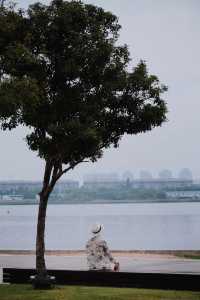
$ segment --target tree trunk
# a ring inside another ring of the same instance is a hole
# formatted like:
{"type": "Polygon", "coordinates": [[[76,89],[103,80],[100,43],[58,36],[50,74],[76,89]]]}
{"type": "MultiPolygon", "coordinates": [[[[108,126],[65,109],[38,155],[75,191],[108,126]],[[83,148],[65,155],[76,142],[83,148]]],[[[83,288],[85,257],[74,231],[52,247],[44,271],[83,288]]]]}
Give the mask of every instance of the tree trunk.
{"type": "Polygon", "coordinates": [[[45,256],[44,258],[45,250],[45,228],[46,212],[48,200],[48,196],[44,196],[43,194],[40,194],[40,198],[38,216],[37,228],[36,247],[36,265],[37,275],[42,278],[43,277],[44,279],[47,275],[46,267],[45,262],[45,256]]]}
{"type": "Polygon", "coordinates": [[[46,213],[49,196],[53,189],[57,181],[61,177],[62,171],[59,175],[59,164],[53,164],[51,160],[47,160],[46,163],[44,175],[43,186],[42,190],[39,195],[40,195],[40,200],[39,205],[37,225],[36,250],[36,273],[37,273],[34,284],[35,288],[47,288],[51,287],[51,280],[47,273],[45,261],[45,229],[46,213]]]}

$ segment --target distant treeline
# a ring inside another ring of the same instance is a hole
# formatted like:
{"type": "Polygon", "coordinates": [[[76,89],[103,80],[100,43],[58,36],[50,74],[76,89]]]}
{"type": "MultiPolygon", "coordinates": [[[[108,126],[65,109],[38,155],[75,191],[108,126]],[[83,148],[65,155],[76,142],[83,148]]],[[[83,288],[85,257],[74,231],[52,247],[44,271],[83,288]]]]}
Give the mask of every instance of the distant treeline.
{"type": "MultiPolygon", "coordinates": [[[[81,187],[83,188],[67,190],[69,191],[68,192],[64,194],[63,202],[64,201],[65,202],[69,201],[80,202],[91,202],[97,200],[123,200],[147,200],[147,199],[151,200],[162,199],[166,199],[166,195],[165,192],[156,190],[148,189],[135,189],[128,187],[112,188],[106,189],[104,188],[88,189],[81,187]]],[[[50,200],[51,201],[56,201],[55,194],[53,194],[50,200]]],[[[60,199],[58,198],[58,200],[62,200],[60,199]]]]}
{"type": "MultiPolygon", "coordinates": [[[[129,185],[119,185],[121,186],[100,187],[96,187],[88,188],[83,186],[75,188],[67,188],[59,190],[60,189],[55,189],[51,195],[50,199],[50,203],[85,203],[120,202],[126,201],[127,202],[132,202],[145,201],[143,202],[174,201],[179,199],[170,199],[167,195],[166,190],[162,190],[142,188],[134,188],[129,185]]],[[[17,190],[11,187],[10,189],[0,189],[0,204],[29,204],[38,203],[38,199],[35,198],[39,191],[39,187],[27,188],[18,186],[17,190]],[[3,196],[8,196],[8,200],[3,196]],[[18,198],[14,196],[18,196],[18,198]]],[[[187,191],[191,191],[200,190],[200,185],[194,185],[190,187],[181,187],[183,188],[169,189],[172,191],[187,191]]]]}
{"type": "MultiPolygon", "coordinates": [[[[79,203],[82,202],[89,202],[101,200],[109,200],[113,201],[124,200],[151,200],[166,199],[166,193],[160,190],[146,189],[137,189],[126,186],[119,186],[121,187],[105,188],[95,188],[89,189],[84,187],[69,189],[62,192],[54,191],[50,198],[50,202],[60,203],[75,202],[79,203]]],[[[21,190],[20,187],[17,191],[17,194],[23,196],[24,200],[28,199],[36,201],[36,196],[38,193],[37,189],[33,190],[27,190],[23,188],[21,190]]],[[[7,195],[15,195],[14,189],[9,191],[0,191],[0,196],[7,195]]]]}
{"type": "Polygon", "coordinates": [[[200,184],[193,184],[190,186],[177,187],[173,188],[172,187],[170,188],[166,188],[166,191],[199,191],[200,189],[200,184]]]}

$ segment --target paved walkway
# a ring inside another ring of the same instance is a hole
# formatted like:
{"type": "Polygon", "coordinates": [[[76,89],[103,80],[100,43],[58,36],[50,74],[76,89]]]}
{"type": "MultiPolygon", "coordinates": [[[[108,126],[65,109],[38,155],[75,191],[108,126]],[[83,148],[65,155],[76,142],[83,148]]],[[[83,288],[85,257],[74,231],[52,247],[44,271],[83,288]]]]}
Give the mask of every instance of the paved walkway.
{"type": "MultiPolygon", "coordinates": [[[[120,263],[120,270],[126,272],[148,272],[171,273],[181,273],[196,274],[200,274],[200,260],[189,259],[185,259],[172,257],[167,258],[157,257],[137,257],[131,256],[121,255],[115,257],[120,263]]],[[[58,256],[52,255],[47,255],[46,260],[47,268],[52,269],[60,269],[83,270],[87,270],[86,259],[85,255],[62,255],[58,256]]],[[[10,255],[2,254],[0,257],[0,269],[4,267],[25,268],[35,268],[35,255],[10,255]]],[[[0,280],[1,278],[1,270],[0,272],[0,280]]]]}

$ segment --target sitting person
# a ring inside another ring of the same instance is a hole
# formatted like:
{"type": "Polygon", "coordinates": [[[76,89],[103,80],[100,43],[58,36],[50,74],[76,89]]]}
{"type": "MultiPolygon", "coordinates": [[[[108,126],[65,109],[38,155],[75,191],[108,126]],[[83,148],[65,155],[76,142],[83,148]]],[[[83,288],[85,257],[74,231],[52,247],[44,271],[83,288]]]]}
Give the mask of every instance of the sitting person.
{"type": "Polygon", "coordinates": [[[103,228],[103,226],[99,224],[95,224],[92,229],[92,234],[93,234],[92,238],[88,241],[86,245],[87,259],[89,270],[102,271],[113,271],[111,270],[118,271],[119,269],[119,264],[113,257],[108,248],[106,241],[102,239],[101,238],[100,234],[103,228]]]}

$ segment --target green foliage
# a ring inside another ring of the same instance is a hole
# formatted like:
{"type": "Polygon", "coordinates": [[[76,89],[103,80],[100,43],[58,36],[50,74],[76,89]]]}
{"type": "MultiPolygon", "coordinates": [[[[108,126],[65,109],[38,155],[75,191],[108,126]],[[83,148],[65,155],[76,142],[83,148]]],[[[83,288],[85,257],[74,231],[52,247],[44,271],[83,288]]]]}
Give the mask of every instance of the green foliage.
{"type": "MultiPolygon", "coordinates": [[[[120,204],[124,202],[133,200],[133,202],[139,200],[150,200],[148,201],[157,200],[162,200],[166,199],[165,193],[161,191],[148,189],[138,189],[128,188],[125,186],[120,187],[110,188],[98,188],[88,189],[83,187],[79,189],[72,189],[67,191],[64,196],[62,202],[67,201],[65,202],[73,201],[73,203],[80,203],[82,202],[91,203],[100,201],[111,202],[119,201],[120,204]]],[[[56,194],[52,194],[52,202],[56,200],[56,194]]],[[[60,198],[57,198],[58,203],[59,202],[60,198]]]]}
{"type": "Polygon", "coordinates": [[[164,190],[169,191],[199,191],[200,189],[200,185],[198,184],[192,184],[189,186],[177,187],[171,188],[167,188],[164,190]]]}
{"type": "MultiPolygon", "coordinates": [[[[98,188],[88,189],[83,187],[79,188],[67,189],[60,194],[55,187],[54,191],[51,194],[50,203],[92,203],[98,202],[111,203],[117,202],[121,203],[129,201],[131,202],[143,200],[150,202],[155,201],[163,201],[167,198],[165,192],[157,190],[147,189],[138,189],[128,188],[123,186],[118,188],[98,188]]],[[[24,188],[18,188],[17,190],[13,189],[7,190],[0,190],[0,195],[20,195],[24,198],[24,202],[28,204],[33,203],[29,201],[34,199],[37,204],[36,196],[40,190],[37,188],[33,188],[32,190],[24,188]]],[[[21,199],[20,201],[21,205],[22,203],[21,199]]]]}
{"type": "Polygon", "coordinates": [[[12,6],[6,7],[1,7],[0,16],[0,124],[3,130],[14,128],[20,124],[29,127],[32,132],[25,137],[31,150],[36,151],[40,157],[59,165],[65,164],[72,166],[86,159],[94,161],[101,157],[103,149],[113,145],[117,147],[119,141],[123,134],[135,134],[147,131],[162,124],[166,119],[166,106],[160,95],[167,89],[160,84],[157,77],[148,74],[146,64],[142,61],[130,72],[126,71],[130,60],[129,53],[126,45],[118,46],[117,41],[120,28],[117,17],[101,8],[78,1],[68,1],[56,0],[47,5],[36,3],[30,6],[27,11],[17,10],[12,6]]]}
{"type": "Polygon", "coordinates": [[[1,286],[0,288],[1,300],[28,300],[26,299],[35,300],[61,300],[65,299],[70,300],[91,300],[89,299],[96,300],[131,300],[135,299],[140,300],[171,300],[175,299],[188,300],[196,300],[200,299],[200,292],[182,291],[171,291],[144,289],[121,288],[89,287],[73,286],[57,287],[51,290],[34,290],[28,285],[21,285],[17,285],[1,286]]]}

